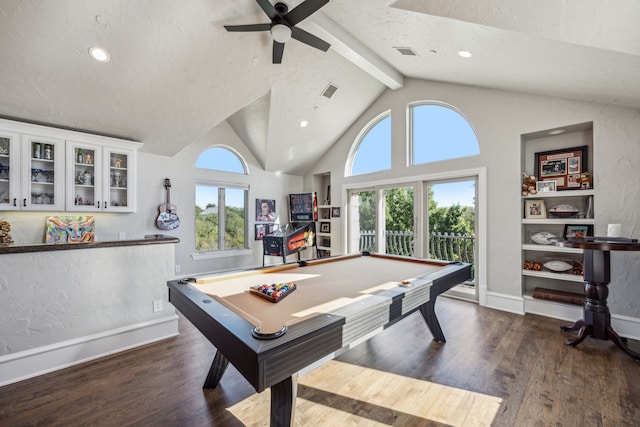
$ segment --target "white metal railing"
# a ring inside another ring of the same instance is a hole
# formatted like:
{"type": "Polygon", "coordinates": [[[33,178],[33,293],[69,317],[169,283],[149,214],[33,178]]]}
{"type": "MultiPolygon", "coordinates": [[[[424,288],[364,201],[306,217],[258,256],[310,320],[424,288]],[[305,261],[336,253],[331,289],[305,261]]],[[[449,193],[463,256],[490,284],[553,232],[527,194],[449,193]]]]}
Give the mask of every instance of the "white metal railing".
{"type": "MultiPolygon", "coordinates": [[[[430,234],[429,243],[429,258],[451,261],[458,261],[468,263],[473,265],[475,260],[474,244],[475,236],[471,235],[449,232],[442,233],[436,232],[430,234]]],[[[385,231],[386,247],[386,253],[407,256],[414,256],[414,236],[412,232],[394,231],[385,231]]],[[[360,252],[367,251],[375,251],[376,247],[376,238],[375,231],[371,230],[361,230],[360,235],[359,248],[360,252]]]]}

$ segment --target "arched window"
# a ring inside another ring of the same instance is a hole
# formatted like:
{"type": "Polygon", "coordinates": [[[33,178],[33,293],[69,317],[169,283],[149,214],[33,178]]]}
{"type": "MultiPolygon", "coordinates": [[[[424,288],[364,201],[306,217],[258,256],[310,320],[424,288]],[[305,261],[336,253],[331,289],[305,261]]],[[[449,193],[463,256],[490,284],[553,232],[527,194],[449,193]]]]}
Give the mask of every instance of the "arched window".
{"type": "Polygon", "coordinates": [[[247,175],[247,169],[246,164],[239,154],[229,148],[219,146],[209,148],[201,153],[196,161],[196,168],[201,169],[195,184],[195,248],[198,253],[233,251],[248,249],[248,186],[245,176],[239,177],[237,181],[225,177],[224,181],[220,181],[217,172],[229,172],[238,174],[247,175]]]}
{"type": "Polygon", "coordinates": [[[247,169],[244,161],[239,154],[228,148],[219,146],[209,148],[200,154],[196,161],[196,167],[198,168],[209,169],[228,172],[247,174],[247,169]]]}
{"type": "Polygon", "coordinates": [[[392,143],[391,132],[391,116],[390,111],[387,111],[376,117],[365,126],[357,136],[348,159],[345,171],[346,176],[363,174],[387,170],[391,168],[391,147],[392,143]]]}
{"type": "Polygon", "coordinates": [[[479,155],[479,146],[474,130],[466,119],[452,107],[431,103],[411,104],[409,113],[410,121],[410,140],[412,157],[410,164],[420,164],[476,155],[479,155]]]}

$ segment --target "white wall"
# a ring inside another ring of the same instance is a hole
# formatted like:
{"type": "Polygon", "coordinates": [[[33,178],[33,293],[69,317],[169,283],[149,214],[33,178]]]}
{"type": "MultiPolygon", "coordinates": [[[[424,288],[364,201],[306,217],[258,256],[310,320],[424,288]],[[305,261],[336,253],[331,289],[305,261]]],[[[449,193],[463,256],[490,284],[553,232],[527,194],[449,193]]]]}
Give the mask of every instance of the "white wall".
{"type": "MultiPolygon", "coordinates": [[[[521,172],[521,134],[586,122],[593,122],[594,136],[594,170],[596,223],[595,235],[606,235],[607,223],[621,223],[626,235],[640,238],[640,112],[630,109],[572,101],[548,97],[433,82],[406,79],[404,88],[396,91],[387,90],[336,143],[329,153],[309,171],[304,181],[308,186],[314,174],[331,171],[332,205],[346,207],[346,194],[340,194],[343,185],[442,173],[449,171],[487,167],[487,291],[508,298],[521,298],[521,223],[521,201],[520,196],[521,172]],[[431,100],[449,104],[459,109],[474,128],[480,144],[480,155],[406,168],[406,152],[407,103],[420,100],[431,100]],[[392,157],[393,170],[377,173],[344,178],[345,160],[358,133],[371,119],[387,109],[391,109],[393,146],[392,157]]],[[[640,259],[640,253],[614,253],[612,257],[612,280],[609,297],[611,312],[640,319],[640,270],[637,266],[640,259]]],[[[333,227],[334,237],[342,242],[341,229],[333,227]]]]}

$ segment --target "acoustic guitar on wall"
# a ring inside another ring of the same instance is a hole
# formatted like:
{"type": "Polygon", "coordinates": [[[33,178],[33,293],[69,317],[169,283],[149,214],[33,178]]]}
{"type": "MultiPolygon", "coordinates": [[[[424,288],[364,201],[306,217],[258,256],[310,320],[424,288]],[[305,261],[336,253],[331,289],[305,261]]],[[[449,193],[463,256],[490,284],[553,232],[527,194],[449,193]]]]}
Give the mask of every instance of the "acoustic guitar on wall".
{"type": "Polygon", "coordinates": [[[164,187],[166,191],[166,202],[158,206],[159,214],[157,218],[156,223],[157,227],[163,230],[172,230],[176,229],[180,225],[180,221],[177,214],[177,207],[170,202],[170,192],[171,184],[170,179],[166,178],[164,181],[164,187]]]}

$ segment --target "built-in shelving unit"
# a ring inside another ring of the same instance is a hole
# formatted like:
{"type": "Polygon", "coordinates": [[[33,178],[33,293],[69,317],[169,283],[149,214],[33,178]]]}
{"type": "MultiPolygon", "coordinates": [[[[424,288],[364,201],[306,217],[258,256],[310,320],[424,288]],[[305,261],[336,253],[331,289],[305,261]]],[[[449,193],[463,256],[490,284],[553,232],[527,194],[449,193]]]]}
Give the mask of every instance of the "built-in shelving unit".
{"type": "Polygon", "coordinates": [[[314,188],[318,195],[318,218],[316,227],[317,239],[317,249],[319,258],[331,256],[333,251],[332,246],[332,233],[334,225],[332,221],[331,190],[331,176],[329,173],[314,175],[314,188]]]}
{"type": "MultiPolygon", "coordinates": [[[[583,261],[582,249],[565,248],[552,244],[538,244],[531,237],[541,232],[554,234],[559,239],[564,238],[566,226],[584,226],[593,229],[595,222],[594,190],[591,183],[588,188],[540,192],[521,197],[522,201],[521,227],[522,279],[522,291],[525,311],[552,317],[570,319],[576,317],[581,310],[580,306],[567,303],[541,299],[533,297],[534,290],[547,289],[553,291],[569,292],[578,295],[584,295],[583,276],[573,272],[578,272],[583,261]],[[548,210],[560,205],[571,205],[579,211],[573,216],[568,218],[554,217],[548,210]],[[544,267],[544,263],[555,260],[564,261],[575,266],[575,270],[559,272],[552,271],[544,267]],[[543,210],[541,217],[530,217],[526,212],[531,203],[539,203],[543,210]],[[525,268],[527,261],[538,263],[539,270],[525,268]]],[[[561,128],[565,131],[557,134],[550,134],[553,129],[522,135],[521,141],[522,145],[521,170],[529,175],[536,175],[536,164],[539,160],[536,154],[579,147],[587,147],[586,164],[580,165],[580,169],[585,169],[593,175],[593,128],[591,122],[561,128]]]]}

